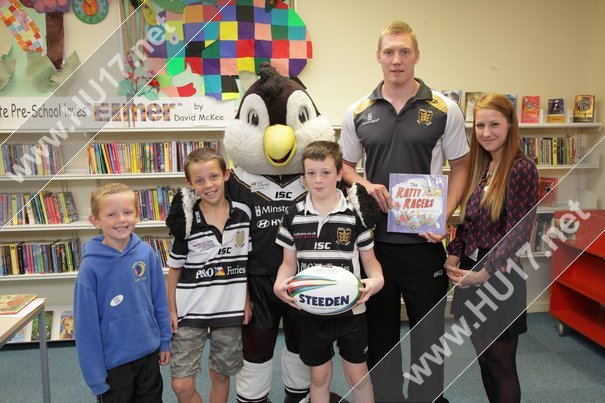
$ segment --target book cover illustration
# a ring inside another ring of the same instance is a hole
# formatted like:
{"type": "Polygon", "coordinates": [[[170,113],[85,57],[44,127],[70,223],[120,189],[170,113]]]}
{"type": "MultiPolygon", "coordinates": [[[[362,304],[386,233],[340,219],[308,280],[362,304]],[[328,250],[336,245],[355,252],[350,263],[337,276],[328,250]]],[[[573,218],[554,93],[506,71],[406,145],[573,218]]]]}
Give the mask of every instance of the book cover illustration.
{"type": "Polygon", "coordinates": [[[68,310],[61,312],[59,326],[60,324],[59,333],[59,340],[70,340],[74,339],[75,330],[73,312],[74,311],[68,310]]]}
{"type": "Polygon", "coordinates": [[[522,96],[521,113],[521,123],[539,123],[540,117],[540,96],[522,96]]]}
{"type": "Polygon", "coordinates": [[[578,95],[575,97],[574,110],[574,116],[573,120],[577,123],[590,123],[594,121],[594,111],[595,95],[578,95]]]}
{"type": "MultiPolygon", "coordinates": [[[[46,339],[47,341],[51,339],[52,325],[53,321],[53,317],[54,311],[45,311],[45,322],[44,327],[46,334],[46,339]]],[[[40,337],[40,325],[38,322],[38,317],[36,316],[32,321],[32,328],[31,341],[38,341],[40,337]]]]}
{"type": "Polygon", "coordinates": [[[0,314],[13,314],[18,313],[22,309],[29,303],[36,298],[36,294],[9,294],[7,295],[0,295],[0,314]]]}
{"type": "Polygon", "coordinates": [[[473,122],[474,118],[474,107],[480,98],[485,95],[485,92],[465,92],[465,122],[473,122]]]}
{"type": "Polygon", "coordinates": [[[509,99],[509,100],[511,103],[515,112],[517,111],[517,102],[518,98],[517,94],[508,93],[503,95],[509,99]]]}
{"type": "Polygon", "coordinates": [[[393,208],[388,212],[387,229],[390,232],[413,233],[424,233],[445,234],[447,230],[446,219],[446,204],[448,177],[443,175],[404,174],[390,173],[389,189],[393,204],[393,208]]]}
{"type": "Polygon", "coordinates": [[[442,94],[451,99],[459,106],[461,105],[462,91],[463,90],[444,90],[443,89],[442,94]]]}
{"type": "Polygon", "coordinates": [[[557,207],[557,191],[558,177],[539,177],[539,185],[538,196],[540,201],[540,205],[544,207],[557,207]]]}
{"type": "Polygon", "coordinates": [[[564,98],[552,98],[548,99],[547,120],[548,123],[565,123],[565,115],[564,98]]]}
{"type": "Polygon", "coordinates": [[[31,341],[31,337],[32,325],[30,321],[29,323],[16,333],[15,334],[7,343],[23,343],[31,341]]]}

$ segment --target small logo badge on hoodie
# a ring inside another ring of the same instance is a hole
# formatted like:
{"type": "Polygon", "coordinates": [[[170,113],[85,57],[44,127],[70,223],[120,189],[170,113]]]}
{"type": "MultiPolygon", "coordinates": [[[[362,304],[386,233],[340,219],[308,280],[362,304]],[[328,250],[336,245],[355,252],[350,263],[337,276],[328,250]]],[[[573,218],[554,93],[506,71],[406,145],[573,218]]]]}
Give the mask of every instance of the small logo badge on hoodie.
{"type": "Polygon", "coordinates": [[[132,268],[136,277],[140,279],[145,274],[146,268],[145,262],[141,261],[136,261],[132,266],[132,268]]]}
{"type": "Polygon", "coordinates": [[[110,304],[113,308],[114,307],[118,305],[123,301],[124,297],[125,296],[121,295],[122,294],[116,296],[111,300],[110,304]]]}

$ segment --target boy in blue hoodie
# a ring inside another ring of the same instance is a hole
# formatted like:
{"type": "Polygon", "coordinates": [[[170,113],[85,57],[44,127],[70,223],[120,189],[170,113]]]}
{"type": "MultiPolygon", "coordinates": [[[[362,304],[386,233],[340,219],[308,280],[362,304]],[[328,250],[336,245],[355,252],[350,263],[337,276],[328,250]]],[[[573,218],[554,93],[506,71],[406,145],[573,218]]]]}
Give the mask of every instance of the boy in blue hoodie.
{"type": "Polygon", "coordinates": [[[104,234],[92,239],[83,246],[83,257],[74,289],[74,308],[76,335],[76,347],[83,378],[99,402],[122,402],[126,401],[161,402],[163,386],[159,366],[168,364],[170,360],[171,329],[166,290],[160,259],[150,246],[132,232],[140,216],[134,192],[125,184],[111,183],[98,188],[92,193],[90,222],[104,234]]]}

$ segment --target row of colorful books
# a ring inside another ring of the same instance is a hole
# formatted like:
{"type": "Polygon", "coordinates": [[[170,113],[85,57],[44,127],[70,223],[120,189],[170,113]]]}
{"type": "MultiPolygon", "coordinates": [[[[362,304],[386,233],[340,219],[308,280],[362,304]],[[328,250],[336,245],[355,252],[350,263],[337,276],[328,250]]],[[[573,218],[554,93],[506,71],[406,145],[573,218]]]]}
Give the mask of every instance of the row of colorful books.
{"type": "MultiPolygon", "coordinates": [[[[48,241],[12,241],[0,243],[0,276],[15,275],[42,274],[73,272],[78,270],[81,260],[81,240],[76,237],[72,239],[48,241]]],[[[162,237],[147,235],[142,237],[143,241],[147,242],[158,255],[162,263],[162,267],[167,267],[167,257],[173,242],[172,237],[162,237]]]]}
{"type": "Polygon", "coordinates": [[[165,220],[167,216],[172,199],[177,190],[168,186],[159,186],[155,188],[143,189],[134,191],[140,208],[141,221],[154,220],[165,220]]]}
{"type": "Polygon", "coordinates": [[[162,263],[162,267],[168,267],[167,260],[169,252],[172,248],[173,242],[173,237],[162,237],[147,235],[141,237],[143,241],[147,242],[158,255],[162,263]]]}
{"type": "Polygon", "coordinates": [[[33,195],[29,193],[6,193],[0,194],[0,225],[51,224],[62,224],[74,222],[79,218],[71,192],[40,192],[33,195]]]}
{"type": "Polygon", "coordinates": [[[8,173],[17,174],[16,169],[22,174],[35,175],[45,175],[56,174],[63,166],[61,151],[60,147],[55,147],[46,143],[42,142],[42,144],[22,144],[4,143],[0,148],[0,175],[5,175],[8,173]]]}
{"type": "Polygon", "coordinates": [[[167,142],[123,143],[97,143],[89,145],[88,152],[89,173],[94,174],[146,173],[177,172],[182,172],[185,157],[196,148],[207,147],[218,149],[218,142],[214,141],[172,141],[167,142]]]}
{"type": "Polygon", "coordinates": [[[11,275],[60,273],[76,271],[79,266],[81,257],[80,239],[76,237],[71,239],[51,241],[28,241],[4,242],[0,243],[0,276],[11,275]]]}
{"type": "MultiPolygon", "coordinates": [[[[573,104],[573,123],[589,123],[594,122],[595,116],[595,98],[594,94],[581,94],[575,96],[573,104]]],[[[463,90],[443,90],[442,93],[456,102],[465,113],[465,121],[469,122],[473,122],[473,110],[476,103],[487,92],[479,91],[465,92],[463,97],[463,90]]],[[[520,123],[540,123],[540,113],[541,99],[539,95],[521,96],[521,100],[520,123]]],[[[546,108],[546,121],[549,123],[564,123],[567,121],[565,105],[565,98],[548,98],[546,108]]],[[[515,94],[505,94],[509,99],[517,111],[517,102],[518,96],[515,94]]]]}
{"type": "Polygon", "coordinates": [[[521,137],[521,143],[522,151],[538,165],[568,165],[577,163],[577,142],[576,137],[570,136],[560,136],[556,137],[521,137]]]}

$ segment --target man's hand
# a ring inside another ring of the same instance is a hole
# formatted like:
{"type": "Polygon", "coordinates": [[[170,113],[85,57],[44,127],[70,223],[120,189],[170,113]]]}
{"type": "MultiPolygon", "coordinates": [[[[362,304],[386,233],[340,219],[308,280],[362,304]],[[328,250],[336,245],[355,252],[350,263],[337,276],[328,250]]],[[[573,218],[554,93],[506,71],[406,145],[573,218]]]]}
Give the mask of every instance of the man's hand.
{"type": "Polygon", "coordinates": [[[392,200],[390,195],[387,189],[384,185],[367,182],[367,184],[364,184],[368,193],[374,198],[379,205],[382,212],[387,213],[392,207],[392,200]]]}

